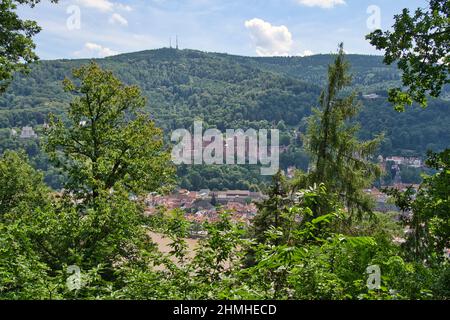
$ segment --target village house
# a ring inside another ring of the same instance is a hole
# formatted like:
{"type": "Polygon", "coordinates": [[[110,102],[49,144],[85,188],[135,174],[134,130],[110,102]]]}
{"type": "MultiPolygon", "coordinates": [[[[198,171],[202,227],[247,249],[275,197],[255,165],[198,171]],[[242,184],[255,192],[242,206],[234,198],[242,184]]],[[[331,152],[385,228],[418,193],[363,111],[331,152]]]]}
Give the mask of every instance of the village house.
{"type": "Polygon", "coordinates": [[[38,137],[37,135],[34,131],[32,127],[26,126],[24,128],[23,126],[20,136],[20,138],[25,139],[37,138],[38,137]]]}
{"type": "Polygon", "coordinates": [[[410,167],[419,168],[423,167],[423,162],[420,158],[412,157],[406,158],[408,157],[393,156],[389,156],[391,157],[387,157],[383,160],[387,163],[388,162],[392,162],[396,165],[404,165],[410,167]]]}

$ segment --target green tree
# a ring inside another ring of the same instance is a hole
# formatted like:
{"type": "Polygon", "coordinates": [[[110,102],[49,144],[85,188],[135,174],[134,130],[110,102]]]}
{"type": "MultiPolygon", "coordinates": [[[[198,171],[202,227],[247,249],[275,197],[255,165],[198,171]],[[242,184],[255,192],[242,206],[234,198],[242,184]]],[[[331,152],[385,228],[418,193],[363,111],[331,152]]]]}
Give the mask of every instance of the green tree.
{"type": "MultiPolygon", "coordinates": [[[[42,30],[35,21],[27,20],[21,20],[16,13],[17,4],[27,4],[33,7],[40,0],[2,0],[0,4],[0,93],[6,89],[15,71],[25,71],[28,64],[38,60],[38,56],[34,53],[35,45],[31,38],[42,30]]],[[[51,0],[55,3],[59,0],[51,0]]]]}
{"type": "Polygon", "coordinates": [[[359,141],[356,135],[359,129],[358,124],[351,123],[360,110],[360,104],[355,101],[357,96],[355,92],[349,95],[344,95],[344,89],[351,84],[351,78],[348,73],[349,65],[346,61],[342,43],[334,63],[328,67],[328,86],[322,93],[320,99],[320,107],[313,109],[314,113],[309,120],[306,138],[306,148],[310,153],[314,166],[307,180],[309,185],[324,183],[329,192],[339,195],[351,214],[356,212],[360,214],[371,211],[371,202],[369,197],[364,194],[363,189],[369,186],[380,173],[380,168],[369,160],[383,138],[381,135],[372,140],[366,141],[359,141]]]}
{"type": "Polygon", "coordinates": [[[51,198],[49,189],[42,180],[43,175],[31,167],[24,154],[6,150],[0,157],[0,288],[0,299],[35,299],[48,298],[55,283],[48,274],[50,267],[42,260],[36,244],[30,236],[30,231],[35,220],[39,218],[39,212],[44,211],[51,208],[51,198]]]}
{"type": "Polygon", "coordinates": [[[12,151],[7,151],[0,156],[0,221],[7,219],[14,219],[14,216],[24,214],[39,207],[44,208],[50,201],[49,194],[49,190],[42,181],[43,174],[37,172],[28,164],[26,156],[12,151]],[[9,217],[4,216],[8,214],[9,217]]]}
{"type": "Polygon", "coordinates": [[[65,266],[75,264],[87,273],[93,273],[96,286],[87,286],[77,295],[88,297],[96,292],[102,295],[109,285],[120,286],[121,269],[149,268],[149,254],[153,249],[143,224],[143,209],[140,197],[151,191],[160,191],[170,186],[173,171],[168,152],[164,151],[161,132],[154,124],[148,115],[141,112],[146,102],[137,87],[123,85],[111,72],[103,70],[93,62],[73,72],[76,82],[66,79],[63,84],[66,90],[77,95],[69,106],[67,123],[53,115],[47,133],[46,149],[52,160],[68,177],[63,199],[55,203],[51,210],[42,211],[34,221],[29,236],[38,246],[38,250],[46,263],[54,270],[64,270],[65,266]]]}
{"type": "MultiPolygon", "coordinates": [[[[270,228],[281,229],[286,227],[287,220],[283,214],[292,202],[289,197],[290,191],[290,187],[282,171],[278,171],[276,175],[273,176],[272,183],[269,187],[267,193],[267,199],[260,203],[257,202],[258,212],[252,222],[252,235],[258,243],[264,243],[269,240],[266,233],[270,228]]],[[[276,239],[276,243],[279,243],[283,239],[276,239]]]]}
{"type": "Polygon", "coordinates": [[[425,261],[442,260],[444,257],[444,249],[450,247],[449,235],[450,230],[450,148],[440,153],[429,152],[428,156],[427,165],[437,171],[435,175],[425,177],[417,192],[409,187],[404,193],[395,189],[390,189],[386,192],[392,196],[396,204],[401,210],[410,215],[405,217],[404,222],[412,231],[409,235],[406,245],[408,256],[412,260],[425,261]]]}
{"type": "Polygon", "coordinates": [[[54,288],[55,284],[48,275],[49,269],[47,265],[41,261],[39,255],[33,250],[33,246],[27,234],[27,230],[23,223],[17,221],[7,224],[0,221],[0,300],[7,299],[47,299],[51,297],[50,291],[54,288]]]}
{"type": "Polygon", "coordinates": [[[102,70],[97,64],[91,63],[84,67],[74,70],[73,76],[80,81],[75,83],[68,79],[64,81],[64,90],[78,95],[72,102],[68,111],[68,122],[64,123],[60,118],[52,117],[47,135],[46,148],[55,164],[67,172],[68,178],[66,189],[75,194],[78,198],[86,200],[87,205],[94,204],[101,193],[118,187],[137,195],[147,192],[168,189],[173,170],[168,152],[164,150],[162,135],[162,131],[155,126],[149,115],[142,112],[145,102],[137,86],[124,86],[111,72],[102,70]]]}
{"type": "Polygon", "coordinates": [[[384,62],[389,65],[398,60],[398,66],[403,72],[402,78],[403,84],[407,88],[406,92],[401,88],[394,88],[389,91],[389,101],[395,104],[396,110],[403,112],[405,105],[411,105],[413,101],[420,103],[424,108],[427,104],[427,95],[438,98],[444,85],[450,82],[449,74],[450,66],[450,2],[446,0],[430,0],[428,9],[419,8],[412,14],[406,8],[399,14],[394,17],[393,31],[376,30],[365,37],[379,50],[385,50],[384,62]]]}

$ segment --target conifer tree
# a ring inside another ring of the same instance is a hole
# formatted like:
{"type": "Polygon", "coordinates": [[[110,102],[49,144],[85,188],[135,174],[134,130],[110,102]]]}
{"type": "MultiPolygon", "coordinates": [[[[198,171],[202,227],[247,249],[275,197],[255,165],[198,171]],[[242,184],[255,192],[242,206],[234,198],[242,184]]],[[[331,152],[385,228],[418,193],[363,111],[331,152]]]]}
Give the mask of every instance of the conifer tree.
{"type": "Polygon", "coordinates": [[[253,231],[256,241],[263,244],[267,239],[265,232],[271,228],[281,228],[285,225],[286,221],[283,217],[283,211],[291,202],[289,198],[289,191],[290,189],[288,183],[283,175],[280,170],[274,177],[271,185],[267,193],[267,199],[262,202],[257,204],[258,209],[258,213],[253,220],[253,231]]]}
{"type": "Polygon", "coordinates": [[[357,93],[345,94],[346,89],[351,83],[351,77],[349,73],[349,65],[345,59],[343,44],[340,44],[338,54],[333,64],[329,66],[327,87],[323,91],[320,97],[320,106],[313,109],[314,113],[309,120],[306,138],[306,146],[312,157],[312,170],[307,180],[310,185],[324,183],[329,192],[337,194],[347,207],[351,215],[371,211],[371,202],[369,197],[363,193],[363,189],[369,187],[373,181],[380,173],[380,168],[369,160],[378,147],[383,138],[381,134],[370,141],[361,141],[356,137],[360,126],[353,122],[359,111],[361,105],[356,101],[357,93]]]}

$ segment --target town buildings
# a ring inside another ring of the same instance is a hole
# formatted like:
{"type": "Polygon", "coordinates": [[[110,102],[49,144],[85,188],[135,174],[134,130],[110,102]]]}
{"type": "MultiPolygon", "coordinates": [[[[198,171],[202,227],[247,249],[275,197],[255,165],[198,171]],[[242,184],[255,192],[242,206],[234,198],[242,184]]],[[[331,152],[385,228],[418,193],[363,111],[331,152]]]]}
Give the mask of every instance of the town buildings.
{"type": "Polygon", "coordinates": [[[245,223],[249,223],[257,213],[257,209],[255,202],[261,201],[264,197],[260,192],[255,192],[244,190],[210,191],[209,189],[205,189],[198,191],[191,191],[184,189],[180,189],[176,192],[169,195],[164,195],[150,194],[145,201],[147,207],[146,214],[152,214],[163,208],[168,210],[179,209],[184,210],[187,220],[200,223],[208,221],[210,222],[217,221],[221,213],[229,213],[232,220],[245,223]]]}

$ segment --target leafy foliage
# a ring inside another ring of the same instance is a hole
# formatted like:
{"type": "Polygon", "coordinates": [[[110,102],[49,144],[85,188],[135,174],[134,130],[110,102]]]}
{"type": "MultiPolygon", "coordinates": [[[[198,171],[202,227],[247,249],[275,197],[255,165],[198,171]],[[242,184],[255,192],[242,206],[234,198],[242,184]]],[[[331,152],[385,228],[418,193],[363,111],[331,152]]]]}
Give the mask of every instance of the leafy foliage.
{"type": "Polygon", "coordinates": [[[48,139],[46,149],[55,164],[62,167],[68,174],[67,190],[73,192],[83,199],[91,198],[94,203],[101,190],[109,190],[113,188],[123,188],[137,195],[147,192],[158,190],[162,190],[162,184],[170,179],[171,169],[168,153],[163,150],[163,143],[160,130],[155,127],[149,116],[140,111],[146,103],[138,88],[134,86],[124,87],[118,79],[113,76],[111,72],[101,70],[94,62],[87,66],[74,71],[74,77],[80,80],[80,84],[76,85],[71,80],[65,80],[65,89],[75,94],[82,94],[71,103],[68,117],[70,122],[67,126],[61,119],[52,118],[47,135],[48,139]]]}
{"type": "Polygon", "coordinates": [[[366,37],[378,50],[385,50],[384,62],[388,64],[398,61],[398,67],[403,71],[402,82],[408,90],[404,91],[399,87],[389,90],[389,101],[395,104],[395,108],[399,111],[403,111],[405,106],[417,102],[423,106],[427,106],[427,95],[438,97],[441,93],[443,86],[450,83],[449,75],[450,67],[450,3],[445,0],[429,0],[429,7],[426,9],[418,8],[412,15],[408,9],[403,9],[402,13],[395,16],[394,31],[387,31],[377,30],[366,37]]]}
{"type": "MultiPolygon", "coordinates": [[[[323,183],[301,187],[285,180],[280,173],[276,177],[266,200],[259,204],[260,213],[253,228],[232,221],[230,212],[223,212],[218,220],[195,226],[204,236],[190,248],[187,238],[193,227],[179,210],[145,217],[142,196],[151,191],[161,191],[170,184],[172,172],[159,130],[142,110],[145,102],[137,87],[125,85],[112,74],[93,62],[74,71],[74,80],[63,81],[71,99],[66,118],[54,116],[48,130],[45,145],[51,159],[67,178],[66,189],[58,194],[44,185],[42,173],[38,172],[28,163],[25,155],[7,150],[0,160],[0,299],[449,299],[450,267],[441,249],[448,246],[448,151],[430,156],[429,164],[438,172],[425,180],[415,199],[409,194],[402,196],[398,206],[412,209],[416,226],[424,226],[419,236],[420,259],[411,259],[411,251],[399,245],[394,239],[404,236],[404,226],[391,217],[383,215],[363,216],[361,220],[349,219],[351,213],[345,208],[348,204],[334,185],[330,187],[323,183]],[[369,289],[367,267],[376,264],[381,270],[380,288],[369,289]],[[168,250],[151,241],[150,232],[169,239],[168,250]],[[69,273],[78,266],[80,286],[76,288],[69,286],[74,275],[69,273]]],[[[342,80],[346,74],[339,61],[330,74],[342,80]]],[[[354,137],[354,127],[350,126],[348,137],[353,146],[358,142],[354,137]]],[[[346,113],[336,112],[334,119],[341,120],[346,113]]],[[[354,192],[360,192],[363,184],[356,183],[354,192]]],[[[297,178],[304,182],[306,173],[297,178]]],[[[232,74],[238,82],[240,74],[232,74]]],[[[340,162],[331,162],[339,169],[340,162]]]]}
{"type": "Polygon", "coordinates": [[[144,101],[136,87],[125,87],[109,72],[101,70],[97,65],[92,64],[73,72],[79,78],[80,88],[66,80],[66,87],[83,94],[75,97],[70,109],[69,124],[55,119],[49,129],[47,147],[56,163],[66,172],[69,178],[65,192],[56,196],[43,184],[42,177],[16,154],[8,151],[3,157],[1,164],[1,178],[5,187],[16,179],[18,183],[14,188],[2,190],[2,203],[3,209],[1,227],[5,232],[0,241],[6,246],[2,251],[2,281],[0,291],[5,297],[44,299],[105,297],[123,286],[121,270],[127,268],[138,270],[149,265],[148,255],[154,250],[143,226],[142,202],[132,196],[139,196],[150,190],[161,190],[164,183],[170,183],[171,168],[167,164],[167,154],[162,148],[160,133],[148,118],[135,113],[144,101]],[[73,292],[66,284],[68,267],[74,265],[83,270],[82,287],[73,292]],[[34,277],[41,277],[31,289],[25,281],[33,281],[34,277]],[[89,125],[79,125],[85,116],[89,125]],[[141,170],[151,175],[151,181],[141,170]],[[156,167],[155,171],[148,170],[156,167]],[[130,184],[130,177],[134,177],[130,184]]]}
{"type": "Polygon", "coordinates": [[[446,248],[450,247],[448,235],[450,231],[450,200],[449,196],[450,192],[450,149],[447,149],[443,152],[438,154],[430,152],[427,162],[429,166],[438,171],[435,175],[425,177],[417,193],[412,188],[408,188],[404,193],[394,189],[387,190],[388,194],[393,196],[398,207],[405,213],[404,222],[411,230],[406,246],[412,259],[424,260],[429,259],[442,259],[442,254],[446,248]]]}
{"type": "MultiPolygon", "coordinates": [[[[32,40],[33,36],[40,32],[41,29],[36,22],[29,20],[21,20],[16,13],[17,4],[26,4],[33,6],[39,2],[39,0],[5,0],[0,3],[0,93],[6,89],[15,71],[26,71],[28,64],[37,61],[38,58],[34,51],[35,46],[32,40]]],[[[57,0],[52,0],[52,2],[57,2],[57,0]]]]}

